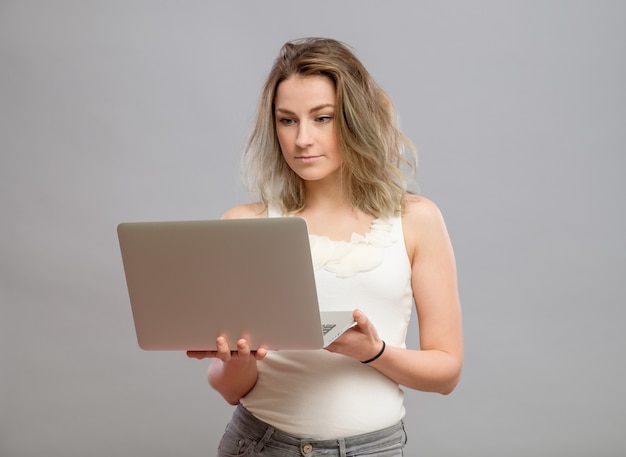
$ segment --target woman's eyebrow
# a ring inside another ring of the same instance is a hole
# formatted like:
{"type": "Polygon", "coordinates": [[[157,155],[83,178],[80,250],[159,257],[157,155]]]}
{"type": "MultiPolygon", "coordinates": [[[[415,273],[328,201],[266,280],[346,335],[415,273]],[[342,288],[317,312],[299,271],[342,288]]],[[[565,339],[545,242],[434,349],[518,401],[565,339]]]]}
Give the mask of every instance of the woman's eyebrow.
{"type": "MultiPolygon", "coordinates": [[[[321,110],[327,108],[331,108],[335,109],[333,104],[323,104],[312,108],[309,111],[309,113],[313,113],[321,110]]],[[[280,107],[276,107],[275,111],[278,112],[285,114],[294,115],[296,114],[292,111],[285,108],[280,107]]]]}

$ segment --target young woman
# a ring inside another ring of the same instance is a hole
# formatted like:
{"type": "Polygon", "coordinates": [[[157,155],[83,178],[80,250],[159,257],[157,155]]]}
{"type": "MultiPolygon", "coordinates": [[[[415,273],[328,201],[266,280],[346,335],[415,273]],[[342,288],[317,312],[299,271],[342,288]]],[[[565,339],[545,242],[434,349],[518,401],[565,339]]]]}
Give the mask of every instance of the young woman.
{"type": "Polygon", "coordinates": [[[441,213],[431,200],[407,192],[401,168],[412,163],[404,154],[413,147],[398,130],[393,104],[349,48],[336,40],[316,38],[287,42],[280,51],[262,92],[256,123],[245,150],[243,162],[248,185],[261,197],[259,202],[238,206],[225,213],[225,218],[299,216],[308,223],[320,305],[324,309],[352,309],[356,325],[323,351],[251,351],[246,340],[228,341],[218,336],[216,352],[188,352],[189,357],[213,358],[208,371],[208,381],[230,404],[238,405],[219,446],[219,456],[370,455],[399,456],[406,441],[402,420],[405,414],[402,387],[448,395],[458,383],[463,360],[462,325],[453,251],[441,213]],[[405,340],[413,302],[418,310],[420,350],[406,349],[405,340]]]}

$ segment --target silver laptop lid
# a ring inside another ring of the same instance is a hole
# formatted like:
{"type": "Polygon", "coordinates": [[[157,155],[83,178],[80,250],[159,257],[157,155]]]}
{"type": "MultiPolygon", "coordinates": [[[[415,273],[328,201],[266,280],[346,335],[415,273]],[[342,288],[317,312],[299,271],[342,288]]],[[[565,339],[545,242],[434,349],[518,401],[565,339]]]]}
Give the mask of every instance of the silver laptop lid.
{"type": "Polygon", "coordinates": [[[240,337],[248,338],[253,349],[261,345],[274,349],[314,349],[323,347],[320,318],[306,222],[300,217],[154,222],[130,222],[118,224],[118,234],[133,316],[139,346],[145,350],[214,350],[217,335],[227,336],[232,349],[240,337]]]}

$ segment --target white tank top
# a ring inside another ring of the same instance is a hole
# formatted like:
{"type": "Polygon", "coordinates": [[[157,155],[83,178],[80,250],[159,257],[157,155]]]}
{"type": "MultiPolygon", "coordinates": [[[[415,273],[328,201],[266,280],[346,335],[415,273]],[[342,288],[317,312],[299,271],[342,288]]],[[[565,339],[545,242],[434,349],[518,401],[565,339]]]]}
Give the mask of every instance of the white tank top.
{"type": "MultiPolygon", "coordinates": [[[[404,395],[398,384],[371,367],[351,358],[323,350],[295,351],[270,351],[264,360],[258,362],[259,376],[256,385],[241,401],[242,405],[258,418],[278,429],[296,436],[322,440],[351,436],[374,431],[393,425],[404,417],[404,395]]],[[[401,218],[373,221],[370,232],[363,236],[354,234],[350,242],[331,240],[325,237],[310,235],[311,248],[321,310],[352,310],[358,307],[367,315],[376,327],[380,336],[389,346],[404,347],[412,306],[411,269],[404,241],[401,218]]],[[[270,217],[278,216],[274,211],[270,211],[270,217]]]]}

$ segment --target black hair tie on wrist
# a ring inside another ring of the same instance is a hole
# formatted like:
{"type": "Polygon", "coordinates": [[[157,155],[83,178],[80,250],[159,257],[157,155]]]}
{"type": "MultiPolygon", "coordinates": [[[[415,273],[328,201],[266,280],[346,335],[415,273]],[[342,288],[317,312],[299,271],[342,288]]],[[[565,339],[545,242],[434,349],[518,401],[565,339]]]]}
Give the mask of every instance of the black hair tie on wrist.
{"type": "Polygon", "coordinates": [[[382,355],[385,350],[386,346],[386,344],[384,340],[382,340],[383,345],[382,346],[381,350],[372,358],[365,361],[361,361],[362,364],[367,364],[377,359],[382,355]]]}

